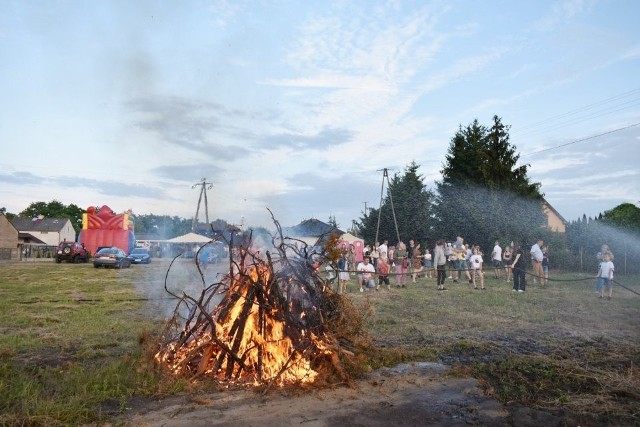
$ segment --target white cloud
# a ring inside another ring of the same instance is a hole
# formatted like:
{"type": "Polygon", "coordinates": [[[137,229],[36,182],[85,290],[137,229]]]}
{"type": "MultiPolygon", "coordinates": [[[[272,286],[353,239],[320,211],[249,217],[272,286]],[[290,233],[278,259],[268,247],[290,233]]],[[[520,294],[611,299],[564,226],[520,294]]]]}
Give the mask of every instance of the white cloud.
{"type": "Polygon", "coordinates": [[[538,21],[534,25],[534,29],[538,31],[544,32],[552,30],[561,25],[565,24],[567,20],[574,18],[575,16],[583,13],[591,8],[595,2],[595,0],[564,0],[562,1],[554,2],[550,13],[546,16],[538,21]]]}

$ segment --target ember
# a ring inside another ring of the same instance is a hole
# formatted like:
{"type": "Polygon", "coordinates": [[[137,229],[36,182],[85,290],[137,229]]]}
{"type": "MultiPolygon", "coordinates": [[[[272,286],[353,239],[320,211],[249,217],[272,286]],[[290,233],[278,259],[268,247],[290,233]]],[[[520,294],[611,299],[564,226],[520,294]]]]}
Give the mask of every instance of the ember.
{"type": "Polygon", "coordinates": [[[236,248],[230,260],[229,272],[221,281],[206,288],[197,299],[185,295],[180,298],[172,319],[164,333],[162,346],[155,356],[156,360],[176,374],[187,375],[193,378],[208,376],[221,380],[244,384],[265,385],[307,384],[317,382],[351,382],[338,356],[353,354],[341,346],[349,339],[330,330],[331,320],[341,316],[339,309],[342,297],[336,294],[318,274],[313,265],[319,255],[307,253],[307,246],[302,242],[284,237],[277,221],[279,239],[272,239],[277,252],[274,256],[268,251],[262,254],[243,247],[236,248]],[[183,326],[179,325],[179,309],[186,305],[189,312],[183,326]],[[224,295],[219,304],[212,308],[215,295],[224,295]]]}

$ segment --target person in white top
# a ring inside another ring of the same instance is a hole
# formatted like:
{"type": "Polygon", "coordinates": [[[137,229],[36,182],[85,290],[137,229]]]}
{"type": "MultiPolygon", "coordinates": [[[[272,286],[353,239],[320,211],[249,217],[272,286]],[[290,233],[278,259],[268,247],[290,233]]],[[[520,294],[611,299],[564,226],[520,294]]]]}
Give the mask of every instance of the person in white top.
{"type": "Polygon", "coordinates": [[[360,292],[364,292],[365,289],[374,289],[376,286],[375,282],[374,277],[376,271],[374,266],[368,262],[370,258],[365,256],[362,262],[359,263],[357,267],[359,283],[360,285],[360,292]]]}
{"type": "Polygon", "coordinates": [[[495,240],[495,245],[492,252],[492,261],[494,269],[494,274],[496,279],[500,279],[500,273],[502,269],[502,249],[499,244],[499,241],[495,240]]]}
{"type": "MultiPolygon", "coordinates": [[[[377,248],[380,255],[384,252],[386,256],[388,253],[388,240],[384,240],[382,244],[380,244],[377,248]]],[[[385,260],[388,261],[388,258],[385,260]]]]}
{"type": "Polygon", "coordinates": [[[482,269],[483,261],[482,257],[480,253],[480,249],[478,246],[474,246],[473,250],[473,254],[470,259],[471,268],[472,274],[473,288],[478,289],[476,282],[476,277],[479,277],[482,290],[486,290],[484,283],[484,277],[482,269]]]}
{"type": "Polygon", "coordinates": [[[534,268],[534,283],[537,283],[537,277],[541,278],[541,282],[543,282],[544,274],[542,266],[543,256],[542,248],[543,244],[543,240],[538,239],[536,243],[532,247],[530,251],[532,263],[534,268]]]}
{"type": "Polygon", "coordinates": [[[600,264],[599,270],[597,275],[596,286],[596,291],[600,290],[600,298],[605,298],[605,290],[608,294],[606,299],[611,299],[613,283],[614,264],[611,260],[611,255],[609,252],[605,252],[602,256],[603,260],[600,264]]]}

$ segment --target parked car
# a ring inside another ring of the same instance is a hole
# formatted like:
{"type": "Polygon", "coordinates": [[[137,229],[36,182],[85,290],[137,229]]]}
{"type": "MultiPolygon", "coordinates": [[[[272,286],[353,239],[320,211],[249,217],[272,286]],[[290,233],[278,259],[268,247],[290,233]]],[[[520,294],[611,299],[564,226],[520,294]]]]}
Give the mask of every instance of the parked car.
{"type": "Polygon", "coordinates": [[[214,241],[205,245],[201,250],[201,256],[203,251],[206,251],[206,261],[211,263],[215,263],[223,259],[228,257],[228,247],[223,243],[218,241],[214,241]]]}
{"type": "Polygon", "coordinates": [[[85,249],[84,245],[80,243],[64,241],[60,242],[56,250],[55,261],[56,263],[60,263],[64,260],[70,262],[78,263],[81,262],[87,262],[89,258],[89,252],[85,249]]]}
{"type": "Polygon", "coordinates": [[[128,257],[131,261],[131,263],[136,264],[148,264],[151,262],[151,258],[148,248],[136,247],[131,252],[128,257]]]}
{"type": "Polygon", "coordinates": [[[120,249],[116,247],[110,247],[101,249],[94,255],[93,260],[93,264],[95,268],[102,267],[124,268],[128,268],[131,264],[131,260],[127,256],[125,252],[120,249]]]}

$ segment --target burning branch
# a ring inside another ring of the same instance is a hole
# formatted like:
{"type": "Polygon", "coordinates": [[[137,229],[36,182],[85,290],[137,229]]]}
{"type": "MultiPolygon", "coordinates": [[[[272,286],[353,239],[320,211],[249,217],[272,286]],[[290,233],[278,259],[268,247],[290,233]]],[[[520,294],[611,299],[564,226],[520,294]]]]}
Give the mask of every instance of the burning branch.
{"type": "Polygon", "coordinates": [[[343,351],[340,342],[346,338],[332,331],[328,320],[340,316],[338,308],[342,296],[335,294],[318,273],[317,265],[319,254],[309,253],[306,243],[283,236],[281,226],[274,220],[278,232],[272,239],[275,257],[268,251],[262,254],[250,245],[233,247],[233,242],[229,242],[230,256],[229,271],[221,281],[206,288],[197,299],[186,295],[179,298],[173,318],[168,322],[156,360],[176,374],[183,374],[195,378],[210,376],[218,380],[267,385],[267,390],[274,384],[278,385],[323,382],[351,382],[338,356],[354,353],[343,351]],[[179,310],[184,303],[189,312],[182,327],[178,326],[179,310]],[[222,300],[214,307],[212,303],[215,295],[223,295],[222,300]]]}

